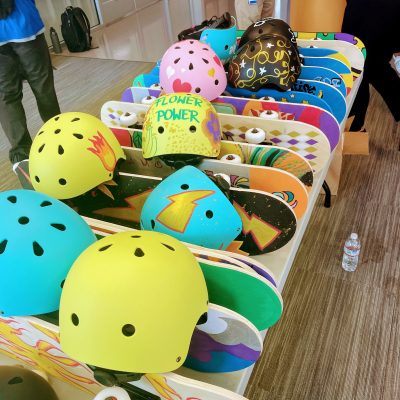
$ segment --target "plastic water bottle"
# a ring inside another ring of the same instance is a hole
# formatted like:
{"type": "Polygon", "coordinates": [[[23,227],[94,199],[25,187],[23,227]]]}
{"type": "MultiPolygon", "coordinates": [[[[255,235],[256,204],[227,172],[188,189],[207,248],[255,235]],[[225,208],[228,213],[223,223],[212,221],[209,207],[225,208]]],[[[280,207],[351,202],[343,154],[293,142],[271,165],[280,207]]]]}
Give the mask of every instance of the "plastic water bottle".
{"type": "Polygon", "coordinates": [[[346,271],[351,272],[355,271],[358,263],[361,245],[356,233],[351,233],[350,237],[346,241],[344,247],[344,252],[342,262],[342,268],[346,271]]]}
{"type": "Polygon", "coordinates": [[[62,53],[62,50],[61,45],[59,40],[58,35],[56,31],[52,26],[50,29],[50,36],[53,48],[54,53],[58,54],[62,53]]]}

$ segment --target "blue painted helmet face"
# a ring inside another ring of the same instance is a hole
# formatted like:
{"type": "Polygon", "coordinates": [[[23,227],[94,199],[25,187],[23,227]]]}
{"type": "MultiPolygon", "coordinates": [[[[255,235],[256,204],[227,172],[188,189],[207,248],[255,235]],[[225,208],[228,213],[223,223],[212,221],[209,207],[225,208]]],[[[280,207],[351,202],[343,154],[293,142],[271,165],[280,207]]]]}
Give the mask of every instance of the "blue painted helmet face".
{"type": "Polygon", "coordinates": [[[63,282],[69,270],[76,259],[88,246],[96,241],[96,237],[83,219],[74,211],[63,203],[46,195],[30,190],[14,190],[0,193],[0,279],[1,283],[0,298],[0,315],[9,316],[34,315],[51,312],[58,310],[63,282]]]}
{"type": "Polygon", "coordinates": [[[219,188],[202,172],[193,166],[186,166],[168,177],[159,184],[148,197],[143,207],[141,215],[141,223],[142,229],[156,231],[168,234],[182,241],[214,249],[226,249],[229,245],[240,233],[242,229],[241,219],[233,206],[219,188]]]}
{"type": "Polygon", "coordinates": [[[233,23],[229,28],[223,29],[205,29],[202,33],[200,37],[200,41],[207,44],[212,48],[219,58],[223,64],[227,63],[234,54],[237,46],[236,37],[237,31],[236,22],[232,17],[233,23]]]}

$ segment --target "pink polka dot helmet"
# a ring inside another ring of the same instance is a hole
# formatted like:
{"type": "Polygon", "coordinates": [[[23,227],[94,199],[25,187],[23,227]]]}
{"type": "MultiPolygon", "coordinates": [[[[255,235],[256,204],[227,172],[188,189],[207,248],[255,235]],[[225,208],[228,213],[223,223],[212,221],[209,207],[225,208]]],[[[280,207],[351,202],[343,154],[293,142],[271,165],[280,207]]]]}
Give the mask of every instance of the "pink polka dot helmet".
{"type": "Polygon", "coordinates": [[[166,51],[161,61],[160,68],[160,83],[166,93],[174,93],[181,92],[198,94],[211,101],[221,95],[225,90],[227,83],[226,75],[222,63],[210,46],[193,39],[175,43],[166,51]]]}

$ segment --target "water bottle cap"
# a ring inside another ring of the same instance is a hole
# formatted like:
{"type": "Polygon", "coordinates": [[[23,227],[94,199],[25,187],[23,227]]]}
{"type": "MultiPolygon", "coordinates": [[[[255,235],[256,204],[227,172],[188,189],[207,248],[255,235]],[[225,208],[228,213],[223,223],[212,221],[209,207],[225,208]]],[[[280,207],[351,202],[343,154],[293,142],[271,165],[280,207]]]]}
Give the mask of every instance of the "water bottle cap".
{"type": "Polygon", "coordinates": [[[350,238],[350,239],[354,240],[358,239],[358,237],[357,233],[351,233],[350,238]]]}

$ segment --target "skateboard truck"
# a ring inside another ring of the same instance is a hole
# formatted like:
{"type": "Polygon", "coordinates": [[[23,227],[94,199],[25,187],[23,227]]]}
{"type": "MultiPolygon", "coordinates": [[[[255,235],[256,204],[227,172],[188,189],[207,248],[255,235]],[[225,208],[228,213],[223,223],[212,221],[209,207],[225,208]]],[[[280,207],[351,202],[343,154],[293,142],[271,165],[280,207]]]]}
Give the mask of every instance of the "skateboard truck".
{"type": "Polygon", "coordinates": [[[132,400],[159,400],[159,397],[137,387],[130,384],[128,382],[139,381],[144,374],[142,373],[133,373],[117,371],[97,367],[89,365],[87,366],[93,371],[95,380],[99,383],[103,385],[108,387],[117,386],[123,388],[129,395],[132,400]]]}

